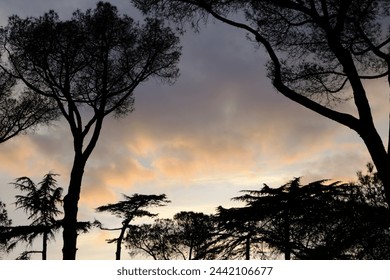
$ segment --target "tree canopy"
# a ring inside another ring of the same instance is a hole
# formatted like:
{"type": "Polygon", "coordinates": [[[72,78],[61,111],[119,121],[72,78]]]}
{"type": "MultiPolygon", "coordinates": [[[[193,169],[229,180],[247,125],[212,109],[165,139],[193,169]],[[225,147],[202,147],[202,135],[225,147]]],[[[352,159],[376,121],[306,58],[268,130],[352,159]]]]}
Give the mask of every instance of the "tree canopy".
{"type": "Polygon", "coordinates": [[[165,194],[157,195],[145,195],[136,193],[131,196],[123,195],[124,200],[113,204],[109,204],[101,206],[95,209],[98,212],[109,212],[122,219],[122,225],[120,228],[112,229],[105,229],[108,230],[120,230],[120,234],[118,238],[108,240],[109,244],[110,243],[116,242],[117,247],[116,254],[116,260],[120,260],[121,256],[121,246],[124,239],[126,230],[130,227],[130,223],[135,219],[141,217],[154,217],[158,215],[153,213],[145,209],[150,207],[157,206],[163,206],[170,202],[167,198],[165,194]]]}
{"type": "MultiPolygon", "coordinates": [[[[19,190],[27,193],[24,195],[17,195],[15,204],[18,209],[22,209],[29,215],[27,219],[32,220],[30,226],[13,229],[14,232],[23,229],[25,230],[24,234],[19,235],[22,239],[26,240],[31,244],[35,238],[41,235],[43,236],[42,249],[40,252],[42,253],[42,260],[47,260],[47,243],[49,239],[54,238],[54,233],[60,229],[61,225],[57,218],[58,215],[63,213],[57,207],[62,204],[62,188],[57,186],[57,181],[54,177],[58,175],[50,172],[45,175],[41,182],[35,184],[29,177],[23,177],[17,178],[13,184],[19,190]]],[[[14,245],[19,241],[17,240],[14,245]]]]}
{"type": "Polygon", "coordinates": [[[155,260],[162,260],[185,259],[178,247],[180,246],[180,239],[178,236],[179,230],[176,223],[171,219],[156,219],[153,224],[149,224],[133,225],[129,227],[128,233],[125,239],[125,244],[131,257],[135,257],[140,255],[144,255],[148,257],[151,257],[155,260]]]}
{"type": "Polygon", "coordinates": [[[164,260],[181,259],[188,260],[211,259],[215,258],[219,247],[215,246],[216,223],[213,217],[200,212],[187,211],[183,211],[174,215],[173,219],[156,219],[153,224],[143,224],[130,226],[126,240],[126,248],[130,250],[130,255],[134,256],[138,254],[149,256],[156,260],[164,260]]]}

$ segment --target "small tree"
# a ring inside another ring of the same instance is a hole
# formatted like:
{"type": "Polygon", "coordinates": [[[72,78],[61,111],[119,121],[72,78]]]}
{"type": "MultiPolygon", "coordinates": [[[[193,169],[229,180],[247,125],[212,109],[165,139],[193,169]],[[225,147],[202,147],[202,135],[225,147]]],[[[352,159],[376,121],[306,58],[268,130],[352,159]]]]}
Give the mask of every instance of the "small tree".
{"type": "Polygon", "coordinates": [[[28,177],[21,177],[16,179],[15,183],[12,183],[16,188],[23,192],[27,192],[27,195],[17,195],[15,205],[19,208],[23,209],[28,215],[29,213],[28,219],[32,221],[31,225],[26,229],[30,228],[32,232],[25,237],[31,244],[37,236],[43,234],[42,251],[42,260],[47,260],[47,243],[49,239],[54,237],[54,232],[60,228],[60,224],[56,219],[57,216],[62,213],[58,208],[58,205],[62,203],[61,197],[63,188],[57,187],[57,182],[54,177],[59,175],[50,172],[45,175],[42,181],[36,184],[28,177]]]}
{"type": "Polygon", "coordinates": [[[171,219],[156,219],[153,224],[131,225],[125,240],[126,247],[129,251],[130,256],[145,255],[151,257],[155,260],[186,259],[179,248],[180,246],[180,242],[179,231],[176,223],[171,219]]]}
{"type": "Polygon", "coordinates": [[[175,259],[191,260],[202,259],[214,259],[218,252],[219,247],[216,246],[215,229],[216,225],[213,217],[202,213],[188,212],[183,211],[174,215],[174,219],[161,219],[155,220],[154,224],[145,224],[138,226],[130,226],[126,241],[126,245],[133,256],[138,253],[142,253],[152,257],[154,259],[164,259],[162,260],[175,259]]]}
{"type": "Polygon", "coordinates": [[[116,260],[120,260],[121,256],[121,249],[122,243],[125,237],[125,231],[129,228],[130,224],[135,218],[142,217],[154,217],[158,215],[145,210],[145,208],[156,206],[163,206],[170,202],[167,198],[165,194],[157,195],[150,195],[134,194],[131,196],[123,195],[125,200],[119,202],[114,204],[110,204],[101,206],[95,209],[98,212],[109,212],[122,219],[122,226],[119,228],[107,229],[103,228],[101,229],[108,230],[116,230],[120,231],[118,238],[112,239],[107,241],[110,243],[116,242],[116,260]]]}
{"type": "Polygon", "coordinates": [[[10,18],[8,24],[2,31],[0,54],[4,59],[2,69],[30,89],[35,96],[47,97],[54,102],[69,125],[73,139],[74,159],[70,175],[68,191],[64,198],[63,245],[63,259],[75,259],[77,248],[77,216],[83,176],[87,162],[99,139],[104,120],[108,115],[123,116],[133,111],[134,99],[134,90],[142,83],[153,77],[169,83],[174,81],[178,75],[177,63],[180,55],[178,39],[169,28],[163,26],[160,20],[146,19],[143,25],[138,24],[131,17],[119,15],[117,8],[108,3],[99,2],[94,10],[88,10],[84,13],[77,10],[70,20],[61,21],[55,12],[51,11],[38,18],[29,17],[25,19],[15,16],[10,18]]]}
{"type": "Polygon", "coordinates": [[[212,259],[216,256],[214,255],[215,233],[215,223],[213,217],[204,213],[189,211],[190,212],[183,211],[174,215],[174,221],[176,222],[178,229],[178,233],[179,245],[177,249],[180,250],[185,259],[191,260],[196,259],[212,259]]]}

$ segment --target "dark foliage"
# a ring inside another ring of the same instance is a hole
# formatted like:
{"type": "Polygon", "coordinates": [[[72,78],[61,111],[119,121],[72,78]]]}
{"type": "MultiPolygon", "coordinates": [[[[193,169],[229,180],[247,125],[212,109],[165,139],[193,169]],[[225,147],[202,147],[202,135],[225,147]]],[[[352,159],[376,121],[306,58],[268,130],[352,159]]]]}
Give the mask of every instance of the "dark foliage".
{"type": "Polygon", "coordinates": [[[216,231],[214,218],[212,216],[204,214],[204,213],[188,211],[183,211],[174,215],[174,220],[177,226],[177,237],[179,241],[179,245],[177,249],[184,257],[184,259],[194,260],[198,259],[214,259],[215,257],[216,251],[214,247],[215,241],[215,233],[216,231]]]}
{"type": "Polygon", "coordinates": [[[389,233],[390,220],[388,208],[367,203],[363,198],[365,194],[361,186],[346,184],[334,183],[326,185],[325,180],[315,182],[302,186],[297,178],[278,188],[271,188],[266,185],[258,191],[243,191],[247,194],[234,199],[246,202],[246,209],[252,209],[248,217],[242,216],[244,221],[258,220],[262,226],[257,228],[256,234],[260,235],[258,241],[265,242],[271,247],[283,253],[286,259],[294,258],[299,259],[388,259],[390,255],[390,237],[389,233]]]}
{"type": "Polygon", "coordinates": [[[125,200],[117,202],[119,203],[104,205],[97,208],[96,207],[96,211],[101,212],[109,212],[113,214],[117,217],[122,219],[122,227],[114,229],[110,229],[100,228],[107,230],[119,230],[120,234],[118,238],[108,240],[109,243],[114,243],[115,241],[117,246],[116,255],[116,260],[119,260],[121,256],[121,246],[124,239],[126,230],[130,227],[130,223],[136,218],[141,217],[154,217],[158,215],[153,213],[152,213],[144,209],[151,207],[164,206],[171,201],[167,199],[165,194],[157,195],[152,195],[134,194],[131,196],[123,195],[125,200]]]}
{"type": "Polygon", "coordinates": [[[217,210],[216,220],[218,224],[217,243],[219,253],[218,256],[219,259],[244,259],[248,260],[253,258],[260,259],[270,258],[272,250],[263,240],[262,232],[262,228],[265,227],[267,222],[264,218],[262,211],[253,211],[253,208],[249,206],[248,207],[224,208],[220,205],[217,210]]]}
{"type": "Polygon", "coordinates": [[[185,259],[186,257],[180,249],[180,245],[179,230],[176,223],[171,219],[158,219],[152,224],[148,224],[134,225],[130,226],[125,241],[126,247],[129,251],[130,256],[142,255],[153,258],[155,260],[162,260],[185,259]]]}
{"type": "Polygon", "coordinates": [[[175,214],[173,219],[158,219],[152,224],[146,224],[130,226],[126,240],[126,248],[130,250],[130,254],[134,256],[138,254],[149,256],[156,260],[168,260],[177,259],[188,260],[211,259],[215,259],[219,249],[215,244],[216,223],[213,217],[205,214],[191,211],[187,212],[183,211],[175,214]]]}
{"type": "Polygon", "coordinates": [[[27,241],[30,245],[36,237],[43,235],[42,259],[47,260],[47,243],[49,239],[54,238],[54,233],[60,229],[61,225],[56,218],[59,214],[63,213],[57,208],[62,202],[62,188],[57,187],[57,182],[55,178],[56,174],[50,172],[45,175],[42,181],[36,184],[28,177],[21,177],[17,179],[13,185],[22,192],[26,192],[26,195],[17,195],[15,204],[18,208],[22,209],[29,215],[27,219],[32,221],[29,226],[24,226],[14,227],[9,230],[9,234],[14,240],[8,247],[9,250],[13,248],[21,240],[27,241]]]}

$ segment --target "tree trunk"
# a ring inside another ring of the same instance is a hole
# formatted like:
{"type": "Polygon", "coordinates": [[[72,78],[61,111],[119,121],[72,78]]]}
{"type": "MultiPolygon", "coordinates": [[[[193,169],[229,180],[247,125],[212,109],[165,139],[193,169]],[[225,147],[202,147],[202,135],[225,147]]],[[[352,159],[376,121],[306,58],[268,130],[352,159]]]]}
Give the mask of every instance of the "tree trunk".
{"type": "Polygon", "coordinates": [[[73,138],[74,152],[75,152],[72,170],[70,177],[70,181],[67,195],[64,198],[63,242],[63,260],[76,260],[77,242],[77,224],[78,202],[80,197],[81,187],[85,167],[88,159],[96,145],[99,137],[103,122],[104,114],[97,116],[95,127],[90,140],[84,151],[83,150],[85,136],[88,130],[80,132],[77,125],[70,122],[73,138]]]}
{"type": "Polygon", "coordinates": [[[189,252],[188,260],[192,260],[193,248],[193,241],[191,238],[189,252]]]}
{"type": "Polygon", "coordinates": [[[42,260],[47,260],[47,247],[48,233],[45,231],[43,235],[43,240],[42,255],[42,260]]]}
{"type": "Polygon", "coordinates": [[[67,195],[64,198],[64,206],[63,235],[63,260],[76,260],[77,242],[77,223],[78,203],[80,195],[81,186],[84,169],[86,161],[82,156],[76,153],[71,175],[69,187],[67,195]]]}
{"type": "Polygon", "coordinates": [[[388,153],[385,148],[382,141],[373,124],[371,125],[361,125],[363,127],[359,133],[363,140],[367,148],[375,166],[378,172],[378,175],[382,182],[384,186],[385,195],[387,203],[390,208],[390,159],[388,153]]]}
{"type": "Polygon", "coordinates": [[[246,239],[245,255],[245,259],[248,260],[250,260],[250,241],[251,237],[249,234],[246,239]]]}
{"type": "Polygon", "coordinates": [[[122,228],[119,236],[117,240],[117,247],[115,255],[116,255],[116,260],[120,260],[121,258],[121,246],[124,236],[126,230],[128,226],[129,222],[124,221],[123,223],[123,227],[122,228]]]}

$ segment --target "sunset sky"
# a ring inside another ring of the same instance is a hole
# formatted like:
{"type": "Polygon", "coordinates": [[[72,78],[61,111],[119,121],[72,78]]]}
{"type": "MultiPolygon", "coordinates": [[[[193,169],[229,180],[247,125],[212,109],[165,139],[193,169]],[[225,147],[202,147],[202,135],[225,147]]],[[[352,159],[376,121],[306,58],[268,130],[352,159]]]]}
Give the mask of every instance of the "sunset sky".
{"type": "MultiPolygon", "coordinates": [[[[244,32],[222,24],[210,22],[198,35],[188,31],[181,39],[183,49],[179,67],[181,74],[176,83],[171,86],[152,80],[135,89],[135,111],[123,119],[106,118],[99,142],[86,167],[79,207],[79,220],[99,220],[107,227],[120,225],[120,220],[112,216],[94,212],[95,207],[120,200],[122,193],[129,195],[134,193],[151,194],[165,193],[172,202],[166,207],[149,210],[160,212],[160,217],[169,218],[179,211],[199,211],[212,214],[217,206],[232,207],[231,198],[238,195],[240,190],[260,188],[263,183],[276,187],[302,175],[304,182],[327,178],[337,180],[348,181],[356,179],[356,171],[364,169],[369,157],[362,140],[352,131],[320,116],[286,99],[273,88],[265,73],[266,56],[262,49],[258,49],[247,39],[244,32]]],[[[17,137],[0,145],[0,200],[7,204],[8,213],[15,225],[27,224],[26,215],[12,205],[16,192],[10,184],[17,177],[28,176],[38,183],[49,170],[59,174],[58,183],[66,192],[73,153],[70,132],[66,122],[58,121],[52,126],[43,128],[32,134],[17,137]]],[[[96,0],[0,0],[0,25],[6,25],[8,15],[17,14],[22,17],[41,15],[52,8],[64,19],[68,18],[75,9],[95,8],[96,0]]],[[[78,240],[77,259],[114,259],[114,244],[106,244],[104,239],[114,236],[94,229],[90,234],[81,235],[78,240]]],[[[380,132],[385,135],[387,130],[388,106],[387,100],[388,88],[384,80],[368,83],[369,95],[380,132]]],[[[59,233],[56,242],[51,242],[48,254],[48,259],[61,259],[62,237],[59,233]]],[[[122,13],[140,16],[127,0],[112,0],[122,13]]],[[[15,258],[24,248],[17,248],[14,252],[2,258],[9,259],[15,258]]],[[[337,108],[351,112],[350,104],[343,104],[337,108]]],[[[121,254],[124,259],[129,258],[125,251],[121,254]]]]}

